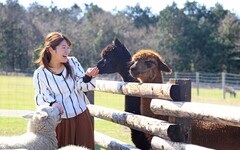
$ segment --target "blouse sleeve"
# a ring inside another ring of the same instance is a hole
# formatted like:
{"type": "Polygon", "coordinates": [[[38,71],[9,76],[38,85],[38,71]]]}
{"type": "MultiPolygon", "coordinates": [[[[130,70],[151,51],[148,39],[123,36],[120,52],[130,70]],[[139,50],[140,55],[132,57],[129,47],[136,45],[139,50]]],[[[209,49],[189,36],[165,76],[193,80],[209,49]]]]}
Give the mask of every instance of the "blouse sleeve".
{"type": "Polygon", "coordinates": [[[91,91],[95,89],[96,82],[96,78],[94,77],[89,77],[85,75],[85,72],[83,68],[79,62],[75,57],[71,57],[70,60],[73,65],[74,74],[75,78],[76,85],[76,89],[84,92],[91,91]]]}
{"type": "Polygon", "coordinates": [[[51,91],[46,85],[46,80],[44,80],[43,74],[40,73],[38,68],[38,70],[35,71],[33,76],[33,80],[34,86],[35,95],[34,98],[35,96],[36,105],[39,106],[47,105],[48,106],[53,106],[51,105],[57,101],[54,99],[54,95],[51,91]]]}

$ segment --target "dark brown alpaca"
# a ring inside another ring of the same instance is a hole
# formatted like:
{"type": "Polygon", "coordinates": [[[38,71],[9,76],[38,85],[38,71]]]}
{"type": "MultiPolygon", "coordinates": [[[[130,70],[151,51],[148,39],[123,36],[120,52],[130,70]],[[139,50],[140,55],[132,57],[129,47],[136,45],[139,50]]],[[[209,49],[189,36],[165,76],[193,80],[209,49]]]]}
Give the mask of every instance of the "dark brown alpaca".
{"type": "MultiPolygon", "coordinates": [[[[240,149],[240,128],[238,127],[228,126],[220,124],[204,121],[192,120],[192,143],[210,148],[213,148],[219,150],[235,150],[240,149]]],[[[162,71],[171,72],[171,71],[167,65],[161,61],[160,55],[151,50],[141,50],[132,56],[132,62],[133,64],[130,69],[130,73],[133,77],[138,79],[141,83],[162,83],[162,71]]],[[[167,121],[167,117],[159,116],[153,114],[150,109],[150,99],[142,98],[141,101],[141,114],[147,116],[162,119],[167,121]]],[[[151,140],[151,135],[150,138],[151,140]]]]}
{"type": "MultiPolygon", "coordinates": [[[[129,52],[125,46],[117,39],[115,39],[112,43],[103,48],[101,55],[102,59],[98,61],[97,65],[100,74],[106,74],[119,73],[121,76],[123,81],[126,82],[138,82],[137,80],[132,77],[129,73],[130,64],[131,60],[131,56],[129,52]]],[[[147,141],[143,132],[138,131],[134,129],[131,129],[131,135],[132,141],[138,149],[147,150],[150,148],[150,144],[147,141]]],[[[125,111],[128,112],[136,114],[140,114],[140,97],[129,96],[125,96],[125,111]]]]}

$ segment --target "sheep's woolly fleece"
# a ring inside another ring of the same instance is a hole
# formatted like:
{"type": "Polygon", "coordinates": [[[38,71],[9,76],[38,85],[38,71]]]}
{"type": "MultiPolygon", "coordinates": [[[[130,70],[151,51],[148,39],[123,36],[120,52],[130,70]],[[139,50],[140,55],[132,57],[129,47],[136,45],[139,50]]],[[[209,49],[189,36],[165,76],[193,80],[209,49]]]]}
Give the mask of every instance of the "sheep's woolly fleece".
{"type": "Polygon", "coordinates": [[[29,119],[27,130],[28,131],[24,134],[19,136],[5,137],[0,137],[0,149],[18,149],[39,150],[56,150],[57,148],[57,142],[55,129],[57,125],[61,121],[61,117],[58,109],[53,107],[40,107],[39,110],[33,113],[23,116],[24,118],[29,119]]]}
{"type": "Polygon", "coordinates": [[[63,147],[57,150],[90,150],[88,148],[81,146],[72,145],[68,145],[68,146],[63,147]]]}

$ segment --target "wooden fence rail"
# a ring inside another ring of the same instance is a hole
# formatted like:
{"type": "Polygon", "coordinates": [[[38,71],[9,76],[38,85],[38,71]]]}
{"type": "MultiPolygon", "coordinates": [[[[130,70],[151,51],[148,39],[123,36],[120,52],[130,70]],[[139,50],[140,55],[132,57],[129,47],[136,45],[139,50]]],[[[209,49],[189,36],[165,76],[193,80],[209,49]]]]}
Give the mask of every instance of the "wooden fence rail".
{"type": "Polygon", "coordinates": [[[113,138],[105,135],[101,133],[95,131],[94,134],[95,139],[95,143],[108,150],[139,150],[139,149],[135,147],[123,142],[113,138]]]}
{"type": "Polygon", "coordinates": [[[179,91],[179,86],[174,84],[166,84],[146,83],[143,84],[139,83],[127,82],[113,81],[101,80],[97,80],[96,84],[96,88],[95,91],[108,92],[108,93],[121,94],[132,96],[136,96],[140,97],[140,96],[152,98],[157,98],[173,100],[177,100],[180,98],[179,91]]]}
{"type": "MultiPolygon", "coordinates": [[[[175,131],[180,128],[178,126],[178,125],[161,120],[156,119],[130,113],[126,112],[119,111],[112,109],[107,108],[93,105],[88,105],[89,110],[91,115],[98,118],[114,122],[122,125],[127,126],[131,128],[161,137],[166,139],[170,139],[168,135],[168,132],[172,132],[169,130],[175,131]]],[[[179,134],[180,130],[178,133],[179,134]]]]}
{"type": "Polygon", "coordinates": [[[194,119],[210,121],[228,125],[232,126],[236,126],[240,127],[240,109],[239,107],[231,106],[227,106],[212,104],[208,104],[189,102],[175,102],[163,100],[155,99],[154,98],[151,102],[151,109],[154,114],[159,114],[168,116],[181,117],[186,117],[194,119]]]}
{"type": "Polygon", "coordinates": [[[196,145],[192,144],[188,144],[184,143],[174,142],[154,136],[152,140],[151,145],[153,150],[212,150],[212,149],[196,145]]]}
{"type": "MultiPolygon", "coordinates": [[[[215,122],[232,126],[240,127],[240,107],[224,106],[209,104],[195,103],[191,102],[191,81],[187,79],[170,79],[168,84],[143,83],[145,84],[137,83],[131,83],[115,81],[111,81],[97,80],[96,91],[133,96],[153,98],[151,104],[151,109],[153,113],[169,116],[168,121],[165,121],[134,114],[103,107],[89,104],[88,106],[91,116],[110,121],[147,133],[154,135],[151,144],[153,149],[166,150],[179,149],[183,150],[194,149],[209,149],[207,148],[191,144],[191,119],[203,120],[215,122]],[[169,131],[172,129],[174,130],[183,137],[182,143],[170,141],[169,131]]],[[[96,138],[97,144],[108,149],[133,149],[136,147],[129,147],[125,144],[116,140],[109,138],[104,138],[104,135],[99,133],[95,133],[96,138]]]]}

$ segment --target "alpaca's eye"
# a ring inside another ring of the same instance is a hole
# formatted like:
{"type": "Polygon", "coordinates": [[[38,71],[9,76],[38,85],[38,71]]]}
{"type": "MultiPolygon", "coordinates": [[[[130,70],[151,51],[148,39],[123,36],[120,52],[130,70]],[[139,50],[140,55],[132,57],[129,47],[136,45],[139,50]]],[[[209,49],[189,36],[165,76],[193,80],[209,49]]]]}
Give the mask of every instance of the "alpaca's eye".
{"type": "Polygon", "coordinates": [[[148,68],[152,67],[153,66],[151,65],[155,63],[152,61],[145,61],[145,63],[148,68]]]}
{"type": "Polygon", "coordinates": [[[107,63],[111,62],[113,57],[108,55],[107,54],[104,60],[106,64],[107,63]]]}
{"type": "Polygon", "coordinates": [[[104,61],[105,64],[107,64],[111,63],[112,60],[108,58],[107,57],[104,61]]]}

